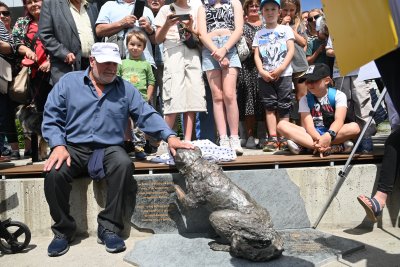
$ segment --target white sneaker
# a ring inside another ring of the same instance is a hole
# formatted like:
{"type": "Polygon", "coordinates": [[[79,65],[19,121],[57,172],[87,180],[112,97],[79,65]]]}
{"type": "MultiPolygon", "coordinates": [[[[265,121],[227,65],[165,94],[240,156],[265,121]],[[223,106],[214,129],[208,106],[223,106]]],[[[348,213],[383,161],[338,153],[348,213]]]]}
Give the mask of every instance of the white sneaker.
{"type": "Polygon", "coordinates": [[[354,143],[352,141],[348,140],[343,143],[344,148],[343,153],[350,153],[352,150],[354,146],[354,143]]]}
{"type": "Polygon", "coordinates": [[[254,149],[256,148],[256,144],[255,139],[253,136],[250,136],[247,140],[245,147],[249,149],[254,149]]]}
{"type": "Polygon", "coordinates": [[[241,156],[243,154],[243,150],[240,143],[240,139],[237,137],[230,137],[229,141],[230,143],[230,147],[235,151],[238,156],[241,156]]]}
{"type": "Polygon", "coordinates": [[[301,153],[304,153],[305,152],[305,148],[295,143],[295,142],[291,140],[287,140],[287,144],[289,149],[291,153],[297,155],[301,153]]]}
{"type": "Polygon", "coordinates": [[[220,137],[219,144],[219,146],[224,147],[228,147],[230,148],[231,147],[230,143],[230,139],[226,136],[222,136],[224,137],[220,137]]]}

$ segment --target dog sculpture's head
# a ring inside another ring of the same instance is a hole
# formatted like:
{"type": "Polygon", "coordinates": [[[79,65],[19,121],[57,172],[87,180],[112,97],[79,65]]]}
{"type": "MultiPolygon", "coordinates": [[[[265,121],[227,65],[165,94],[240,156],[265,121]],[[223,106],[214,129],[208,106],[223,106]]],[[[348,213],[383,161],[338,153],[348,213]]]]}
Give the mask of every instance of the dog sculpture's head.
{"type": "Polygon", "coordinates": [[[281,256],[282,252],[284,251],[283,246],[283,239],[275,230],[271,229],[266,229],[260,232],[255,235],[252,233],[244,232],[239,235],[234,234],[232,237],[231,250],[231,254],[236,257],[240,257],[252,260],[258,262],[268,261],[281,256]]]}
{"type": "Polygon", "coordinates": [[[202,155],[201,150],[197,147],[194,148],[196,149],[178,149],[174,158],[175,164],[179,171],[183,167],[192,165],[193,163],[202,157],[202,155]]]}

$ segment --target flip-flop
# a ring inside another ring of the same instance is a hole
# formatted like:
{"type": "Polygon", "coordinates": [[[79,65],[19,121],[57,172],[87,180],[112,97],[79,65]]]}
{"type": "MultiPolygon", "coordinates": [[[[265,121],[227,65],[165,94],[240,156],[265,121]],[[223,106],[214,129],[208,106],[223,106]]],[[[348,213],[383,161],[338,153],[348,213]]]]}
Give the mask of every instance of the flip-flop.
{"type": "Polygon", "coordinates": [[[383,209],[380,204],[375,198],[371,198],[364,196],[365,198],[369,200],[372,206],[373,207],[369,207],[367,203],[360,197],[357,197],[357,199],[362,206],[365,210],[368,218],[375,223],[379,219],[376,217],[380,217],[382,215],[382,211],[383,209]]]}

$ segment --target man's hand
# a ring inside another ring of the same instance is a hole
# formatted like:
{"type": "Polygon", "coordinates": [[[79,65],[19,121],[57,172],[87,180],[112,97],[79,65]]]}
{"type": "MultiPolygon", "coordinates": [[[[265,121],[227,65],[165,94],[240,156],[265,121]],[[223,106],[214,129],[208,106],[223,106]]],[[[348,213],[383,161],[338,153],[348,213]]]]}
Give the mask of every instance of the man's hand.
{"type": "Polygon", "coordinates": [[[262,77],[265,82],[269,82],[273,80],[273,78],[270,74],[269,72],[264,70],[265,71],[260,72],[260,76],[262,77]]]}
{"type": "Polygon", "coordinates": [[[194,149],[195,147],[194,145],[188,142],[183,142],[178,138],[175,136],[170,136],[167,141],[168,141],[168,145],[171,152],[174,157],[176,154],[176,149],[182,148],[185,149],[194,149]]]}
{"type": "Polygon", "coordinates": [[[64,62],[68,64],[68,65],[72,65],[75,61],[75,59],[76,59],[74,54],[73,53],[69,53],[65,58],[64,62]]]}
{"type": "Polygon", "coordinates": [[[133,27],[137,19],[134,15],[129,15],[120,20],[120,22],[119,22],[122,28],[124,29],[133,27]]]}
{"type": "Polygon", "coordinates": [[[65,160],[66,160],[67,166],[70,167],[71,165],[71,159],[70,155],[65,146],[56,146],[51,153],[44,165],[44,172],[49,172],[56,163],[55,169],[58,170],[62,165],[65,160]]]}
{"type": "Polygon", "coordinates": [[[147,18],[146,17],[142,17],[138,20],[139,24],[139,28],[140,26],[147,34],[151,34],[154,30],[151,25],[151,24],[147,18]]]}

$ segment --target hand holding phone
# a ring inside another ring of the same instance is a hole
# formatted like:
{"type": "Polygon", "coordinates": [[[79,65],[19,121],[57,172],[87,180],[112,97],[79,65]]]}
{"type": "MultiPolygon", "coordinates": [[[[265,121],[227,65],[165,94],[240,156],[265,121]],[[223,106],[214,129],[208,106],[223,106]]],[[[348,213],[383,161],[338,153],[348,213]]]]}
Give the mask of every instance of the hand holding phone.
{"type": "Polygon", "coordinates": [[[172,15],[171,18],[177,18],[181,21],[186,20],[190,20],[190,14],[181,14],[177,15],[172,15]]]}

